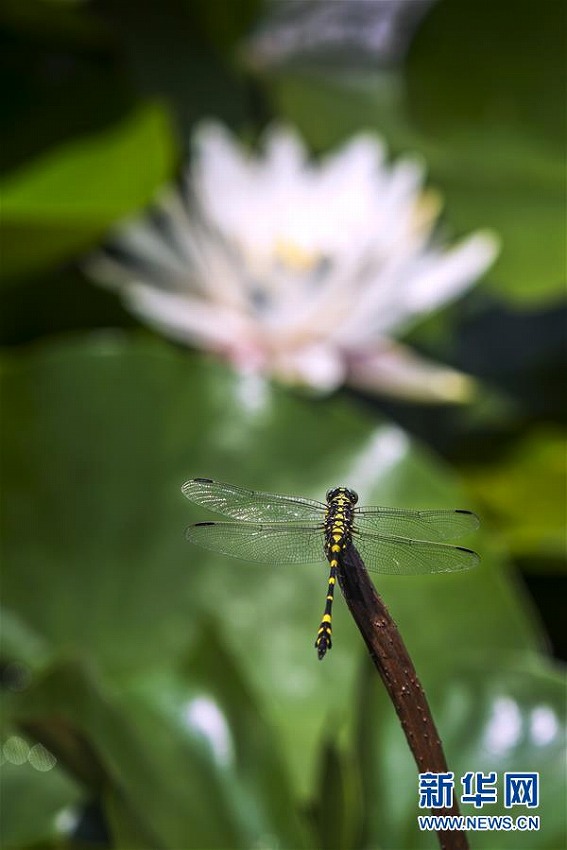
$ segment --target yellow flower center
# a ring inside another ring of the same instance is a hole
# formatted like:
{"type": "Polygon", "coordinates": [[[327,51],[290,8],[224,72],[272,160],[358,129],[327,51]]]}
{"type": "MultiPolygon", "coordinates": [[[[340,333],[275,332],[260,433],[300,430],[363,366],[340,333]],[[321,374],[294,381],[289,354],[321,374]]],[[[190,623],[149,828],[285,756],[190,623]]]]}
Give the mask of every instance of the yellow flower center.
{"type": "Polygon", "coordinates": [[[320,259],[319,254],[308,251],[291,241],[284,239],[278,238],[274,247],[274,253],[277,260],[295,272],[304,272],[309,271],[314,268],[320,259]]]}
{"type": "Polygon", "coordinates": [[[433,189],[428,188],[422,191],[416,200],[413,212],[413,224],[416,230],[420,233],[429,231],[432,227],[440,212],[443,204],[442,196],[433,189]]]}

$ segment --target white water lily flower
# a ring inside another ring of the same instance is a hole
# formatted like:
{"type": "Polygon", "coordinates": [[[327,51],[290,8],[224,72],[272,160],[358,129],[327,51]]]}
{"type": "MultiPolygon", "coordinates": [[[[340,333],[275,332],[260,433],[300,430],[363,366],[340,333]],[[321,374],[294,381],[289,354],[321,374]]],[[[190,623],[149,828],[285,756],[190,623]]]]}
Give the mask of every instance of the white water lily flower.
{"type": "Polygon", "coordinates": [[[495,238],[480,232],[447,249],[431,237],[439,207],[437,197],[423,190],[423,168],[410,158],[388,165],[379,139],[363,133],[320,162],[312,162],[295,132],[281,127],[265,134],[263,155],[249,155],[220,125],[206,124],[195,135],[192,167],[182,191],[168,192],[151,216],[122,228],[113,248],[93,260],[93,272],[99,279],[116,286],[137,316],[178,341],[223,354],[240,370],[269,374],[287,382],[304,384],[324,393],[346,383],[359,388],[425,401],[461,401],[468,395],[471,380],[462,374],[426,360],[394,340],[411,323],[460,295],[486,270],[497,253],[495,238]]]}

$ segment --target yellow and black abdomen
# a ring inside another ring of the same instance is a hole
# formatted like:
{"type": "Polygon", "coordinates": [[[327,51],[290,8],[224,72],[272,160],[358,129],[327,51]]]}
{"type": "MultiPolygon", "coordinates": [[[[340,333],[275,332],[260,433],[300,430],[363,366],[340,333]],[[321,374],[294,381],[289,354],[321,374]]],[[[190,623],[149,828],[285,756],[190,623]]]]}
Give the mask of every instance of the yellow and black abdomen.
{"type": "Polygon", "coordinates": [[[341,555],[350,542],[353,522],[353,508],[357,500],[356,494],[346,488],[337,488],[327,493],[327,510],[325,520],[325,553],[330,565],[330,570],[325,609],[317,635],[315,645],[320,660],[332,646],[332,606],[341,555]]]}

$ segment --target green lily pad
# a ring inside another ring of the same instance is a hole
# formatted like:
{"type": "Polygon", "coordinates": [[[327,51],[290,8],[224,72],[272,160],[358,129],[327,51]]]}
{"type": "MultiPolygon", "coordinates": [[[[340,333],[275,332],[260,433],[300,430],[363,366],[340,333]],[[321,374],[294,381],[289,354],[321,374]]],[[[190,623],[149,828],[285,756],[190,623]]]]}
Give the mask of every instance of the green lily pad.
{"type": "Polygon", "coordinates": [[[51,748],[70,754],[67,742],[75,736],[89,745],[72,753],[74,771],[91,778],[92,792],[102,794],[114,840],[139,848],[241,848],[276,845],[291,848],[307,847],[307,831],[300,821],[275,735],[261,717],[258,703],[243,684],[238,668],[220,644],[213,629],[205,627],[203,639],[184,662],[182,671],[165,666],[119,684],[106,681],[90,666],[71,661],[54,664],[37,683],[14,698],[9,709],[15,720],[51,737],[51,748]]]}
{"type": "Polygon", "coordinates": [[[466,471],[467,481],[479,502],[484,505],[487,513],[496,525],[514,556],[536,559],[546,559],[547,569],[551,563],[561,563],[565,550],[565,484],[567,448],[564,434],[552,429],[540,429],[524,438],[499,462],[486,467],[474,467],[466,471]]]}
{"type": "MultiPolygon", "coordinates": [[[[278,732],[294,782],[304,795],[313,785],[317,748],[331,714],[338,724],[349,716],[362,642],[341,600],[337,600],[332,654],[321,664],[312,646],[324,603],[327,567],[270,568],[232,560],[189,546],[182,537],[187,522],[207,518],[183,499],[179,486],[188,477],[207,476],[263,489],[322,498],[328,487],[343,483],[357,488],[362,502],[417,507],[472,507],[457,489],[451,473],[390,423],[371,419],[353,403],[338,397],[319,402],[253,378],[240,377],[220,364],[144,337],[104,334],[37,348],[4,364],[3,397],[12,415],[2,428],[4,477],[11,498],[3,500],[4,603],[17,625],[11,635],[11,650],[17,658],[18,632],[22,635],[21,658],[26,659],[40,640],[39,659],[67,652],[92,660],[108,675],[118,679],[171,662],[202,634],[203,618],[213,617],[278,732]]],[[[532,650],[541,644],[538,628],[510,577],[481,534],[471,540],[483,555],[482,567],[463,574],[398,578],[384,575],[378,583],[420,668],[437,668],[471,647],[490,655],[497,649],[532,650]]]]}
{"type": "Polygon", "coordinates": [[[556,3],[545,3],[534,17],[531,0],[517,0],[513,12],[504,4],[495,5],[485,0],[459,0],[459,4],[446,0],[441,0],[431,6],[413,40],[406,65],[411,111],[420,124],[436,135],[450,134],[460,125],[469,129],[491,130],[495,127],[511,127],[516,134],[537,139],[559,152],[563,149],[564,127],[562,117],[564,98],[562,79],[564,60],[565,17],[556,3]],[[530,56],[530,62],[517,62],[519,55],[530,56]]]}
{"type": "Polygon", "coordinates": [[[97,240],[113,222],[145,206],[170,175],[174,164],[174,142],[167,115],[160,106],[150,103],[142,106],[111,129],[60,146],[4,177],[1,188],[3,203],[3,275],[5,280],[17,275],[30,274],[76,255],[97,240]]]}

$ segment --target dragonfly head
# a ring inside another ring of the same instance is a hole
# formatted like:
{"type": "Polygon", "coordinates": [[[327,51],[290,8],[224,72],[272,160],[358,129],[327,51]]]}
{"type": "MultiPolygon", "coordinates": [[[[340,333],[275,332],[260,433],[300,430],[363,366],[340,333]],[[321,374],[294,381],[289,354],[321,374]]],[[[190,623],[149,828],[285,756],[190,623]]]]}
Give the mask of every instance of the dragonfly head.
{"type": "Polygon", "coordinates": [[[345,487],[338,487],[327,491],[326,500],[328,504],[341,499],[354,505],[358,502],[358,494],[354,491],[345,487]]]}

